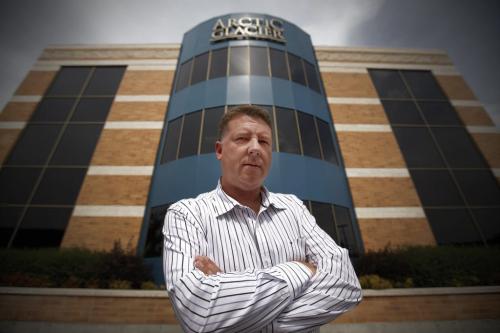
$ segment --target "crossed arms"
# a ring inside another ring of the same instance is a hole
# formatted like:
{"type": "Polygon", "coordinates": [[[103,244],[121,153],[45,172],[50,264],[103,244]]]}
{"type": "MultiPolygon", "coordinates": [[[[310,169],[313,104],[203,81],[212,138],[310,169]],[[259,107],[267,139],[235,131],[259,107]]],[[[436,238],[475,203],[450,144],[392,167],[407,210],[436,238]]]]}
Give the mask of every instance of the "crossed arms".
{"type": "Polygon", "coordinates": [[[198,218],[186,210],[174,208],[167,213],[164,228],[164,269],[168,292],[178,318],[184,330],[190,332],[239,331],[256,331],[271,326],[275,332],[288,332],[313,328],[328,322],[353,307],[361,301],[361,289],[349,259],[347,250],[341,248],[321,229],[317,226],[313,218],[304,207],[301,219],[301,233],[305,240],[307,262],[291,261],[280,263],[268,268],[260,269],[251,269],[235,272],[222,272],[215,262],[206,256],[208,246],[204,231],[198,218]]]}

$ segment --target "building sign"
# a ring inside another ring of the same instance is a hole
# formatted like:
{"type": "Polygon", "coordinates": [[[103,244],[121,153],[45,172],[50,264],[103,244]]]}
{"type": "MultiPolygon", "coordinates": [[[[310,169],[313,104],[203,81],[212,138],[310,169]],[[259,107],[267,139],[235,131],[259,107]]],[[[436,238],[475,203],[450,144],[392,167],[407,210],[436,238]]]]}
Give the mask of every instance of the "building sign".
{"type": "Polygon", "coordinates": [[[212,31],[211,41],[215,42],[232,39],[260,39],[269,40],[282,43],[286,42],[284,35],[283,21],[275,18],[267,19],[256,17],[245,16],[240,18],[229,18],[226,20],[218,19],[214,25],[212,31]]]}

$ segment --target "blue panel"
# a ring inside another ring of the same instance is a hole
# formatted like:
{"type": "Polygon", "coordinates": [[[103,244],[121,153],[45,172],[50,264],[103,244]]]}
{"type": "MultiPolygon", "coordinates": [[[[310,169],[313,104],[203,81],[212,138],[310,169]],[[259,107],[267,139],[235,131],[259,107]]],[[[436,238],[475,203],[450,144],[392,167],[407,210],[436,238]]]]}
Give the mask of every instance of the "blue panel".
{"type": "Polygon", "coordinates": [[[227,82],[228,80],[227,89],[227,105],[245,104],[249,104],[251,102],[250,95],[250,76],[246,75],[241,75],[237,76],[232,76],[228,77],[227,82]]]}
{"type": "Polygon", "coordinates": [[[206,85],[206,89],[204,99],[205,107],[213,107],[222,106],[226,104],[227,97],[226,92],[227,94],[227,77],[222,77],[224,78],[219,78],[204,82],[206,85]]]}
{"type": "Polygon", "coordinates": [[[182,90],[174,95],[176,97],[170,97],[169,102],[167,114],[167,120],[169,121],[178,117],[185,113],[186,108],[186,104],[189,96],[188,93],[188,88],[182,90]]]}
{"type": "Polygon", "coordinates": [[[324,161],[308,157],[285,153],[273,153],[273,160],[270,172],[265,184],[271,191],[283,193],[292,193],[303,199],[325,202],[330,202],[349,207],[352,207],[348,193],[348,186],[345,175],[342,169],[335,165],[324,161]]]}
{"type": "Polygon", "coordinates": [[[308,88],[296,83],[292,82],[291,89],[292,87],[292,92],[295,109],[301,110],[311,114],[316,115],[317,111],[313,106],[311,102],[311,89],[308,88]]]}
{"type": "Polygon", "coordinates": [[[257,76],[251,76],[250,87],[250,99],[252,104],[269,105],[273,105],[273,97],[272,90],[271,81],[269,77],[257,76]]]}
{"type": "Polygon", "coordinates": [[[204,105],[204,100],[206,88],[206,81],[198,84],[193,85],[186,89],[188,92],[188,97],[184,108],[183,113],[187,113],[193,111],[202,109],[204,105]]]}
{"type": "Polygon", "coordinates": [[[273,97],[275,105],[282,107],[293,108],[295,107],[294,101],[291,84],[293,83],[291,81],[275,78],[273,78],[273,97]]]}
{"type": "MultiPolygon", "coordinates": [[[[349,207],[351,206],[348,194],[348,185],[343,171],[336,165],[317,159],[285,153],[273,153],[273,161],[269,175],[265,183],[271,191],[283,193],[292,193],[301,198],[323,202],[331,202],[349,207]]],[[[183,198],[194,197],[200,193],[212,190],[215,186],[220,175],[220,166],[214,154],[205,154],[197,156],[193,156],[168,163],[164,165],[157,166],[151,191],[150,206],[155,206],[177,201],[183,198]]]]}
{"type": "Polygon", "coordinates": [[[178,117],[184,114],[199,110],[208,107],[221,106],[226,104],[227,78],[224,77],[198,83],[198,84],[188,87],[173,95],[169,101],[169,108],[167,116],[167,120],[169,121],[178,117]]]}
{"type": "Polygon", "coordinates": [[[200,193],[208,191],[214,188],[220,175],[220,170],[219,163],[214,154],[204,154],[202,155],[189,157],[170,162],[166,164],[156,166],[155,172],[150,194],[150,205],[151,207],[177,201],[183,198],[194,197],[200,193]]]}

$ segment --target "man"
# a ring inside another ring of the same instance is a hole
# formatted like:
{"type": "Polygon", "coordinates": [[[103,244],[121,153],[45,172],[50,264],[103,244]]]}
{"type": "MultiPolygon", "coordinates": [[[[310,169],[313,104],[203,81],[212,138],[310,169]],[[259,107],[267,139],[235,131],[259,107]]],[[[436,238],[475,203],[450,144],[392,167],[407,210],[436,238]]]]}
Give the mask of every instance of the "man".
{"type": "Polygon", "coordinates": [[[181,200],[170,207],[166,215],[164,227],[164,270],[167,288],[178,319],[186,332],[318,332],[320,326],[353,307],[361,301],[361,289],[349,259],[347,250],[339,247],[315,222],[314,218],[299,199],[293,195],[269,193],[262,185],[270,168],[272,156],[272,135],[270,118],[266,111],[255,106],[239,106],[224,114],[219,127],[219,140],[216,144],[216,157],[220,161],[222,174],[217,188],[194,199],[181,200]]]}

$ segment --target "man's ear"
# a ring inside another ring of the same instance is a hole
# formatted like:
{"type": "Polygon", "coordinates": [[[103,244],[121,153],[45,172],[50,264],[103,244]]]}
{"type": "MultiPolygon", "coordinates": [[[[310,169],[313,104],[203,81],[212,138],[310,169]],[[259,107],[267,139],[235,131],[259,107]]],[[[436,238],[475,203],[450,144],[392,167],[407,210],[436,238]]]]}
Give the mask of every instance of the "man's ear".
{"type": "Polygon", "coordinates": [[[216,159],[217,158],[219,161],[222,157],[222,145],[221,141],[216,141],[215,146],[216,159]]]}

